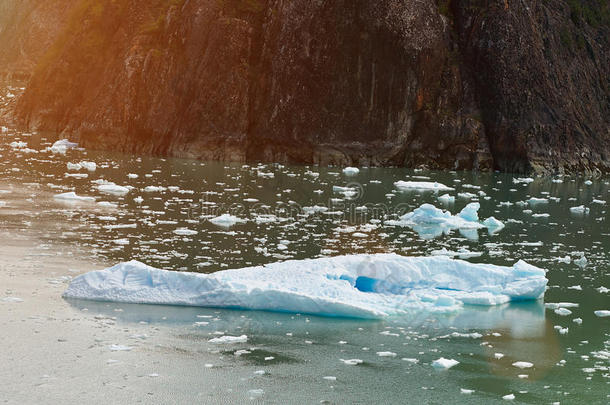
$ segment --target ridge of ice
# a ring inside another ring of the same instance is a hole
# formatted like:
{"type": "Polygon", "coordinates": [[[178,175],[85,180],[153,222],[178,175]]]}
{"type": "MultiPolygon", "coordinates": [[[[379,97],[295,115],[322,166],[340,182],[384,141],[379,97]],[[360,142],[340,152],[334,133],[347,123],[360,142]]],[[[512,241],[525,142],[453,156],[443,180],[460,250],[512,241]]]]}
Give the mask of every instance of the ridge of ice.
{"type": "Polygon", "coordinates": [[[509,267],[471,263],[442,256],[428,257],[407,257],[394,254],[360,254],[325,258],[289,261],[206,274],[160,270],[134,260],[102,270],[87,273],[73,279],[65,293],[64,297],[104,301],[263,310],[359,318],[380,318],[391,315],[402,315],[414,310],[449,312],[459,310],[464,304],[477,305],[495,305],[518,300],[534,300],[543,297],[547,281],[544,270],[520,261],[509,267]]]}

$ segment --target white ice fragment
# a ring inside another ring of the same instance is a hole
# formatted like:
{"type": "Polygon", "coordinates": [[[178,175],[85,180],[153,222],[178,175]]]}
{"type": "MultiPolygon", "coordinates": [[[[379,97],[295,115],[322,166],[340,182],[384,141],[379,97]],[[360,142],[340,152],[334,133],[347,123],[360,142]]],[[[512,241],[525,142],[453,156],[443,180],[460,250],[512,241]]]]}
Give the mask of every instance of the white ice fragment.
{"type": "Polygon", "coordinates": [[[532,178],[513,178],[513,183],[515,184],[522,183],[527,184],[532,182],[535,180],[532,178]]]}
{"type": "Polygon", "coordinates": [[[500,359],[504,357],[505,355],[502,353],[494,353],[494,358],[496,359],[500,359]]]}
{"type": "Polygon", "coordinates": [[[222,227],[228,228],[238,223],[240,223],[247,222],[243,219],[242,219],[230,214],[223,214],[219,216],[211,219],[209,221],[215,225],[222,227]]]}
{"type": "Polygon", "coordinates": [[[346,175],[354,175],[358,174],[360,170],[358,168],[354,167],[347,167],[343,169],[343,173],[346,175]]]}
{"type": "Polygon", "coordinates": [[[513,394],[507,394],[502,397],[503,400],[513,400],[515,399],[515,395],[513,394]]]}
{"type": "Polygon", "coordinates": [[[189,229],[187,228],[178,228],[173,231],[174,234],[182,236],[190,236],[198,234],[198,231],[189,229]]]}
{"type": "Polygon", "coordinates": [[[17,297],[9,296],[10,297],[6,297],[2,298],[2,302],[11,303],[19,303],[23,302],[23,299],[17,297]]]}
{"type": "Polygon", "coordinates": [[[95,162],[87,161],[81,161],[79,165],[83,168],[89,171],[95,171],[97,167],[97,166],[95,162]]]}
{"type": "Polygon", "coordinates": [[[340,361],[347,365],[355,365],[362,364],[363,362],[363,360],[359,359],[351,359],[343,360],[345,359],[340,359],[340,361]]]}
{"type": "Polygon", "coordinates": [[[123,345],[114,344],[109,346],[109,350],[112,351],[128,351],[132,350],[132,347],[124,345],[123,345]]]}
{"type": "Polygon", "coordinates": [[[590,211],[591,210],[583,205],[579,205],[581,206],[570,207],[570,212],[574,214],[578,214],[580,215],[584,214],[588,214],[590,211]]]}
{"type": "Polygon", "coordinates": [[[55,142],[49,149],[52,153],[60,154],[64,154],[66,153],[68,149],[76,148],[79,144],[71,142],[66,139],[62,139],[55,142]]]}
{"type": "Polygon", "coordinates": [[[442,191],[450,191],[454,189],[445,185],[441,183],[435,182],[428,182],[406,181],[398,181],[394,183],[395,187],[400,190],[419,190],[442,191]]]}
{"type": "Polygon", "coordinates": [[[572,314],[572,311],[568,310],[570,309],[560,307],[554,310],[555,313],[561,316],[567,316],[572,314]]]}
{"type": "Polygon", "coordinates": [[[94,202],[95,198],[94,197],[84,196],[79,196],[74,192],[68,192],[59,194],[53,196],[54,199],[66,201],[83,202],[94,202]]]}
{"type": "Polygon", "coordinates": [[[446,359],[442,357],[438,359],[433,361],[432,364],[433,367],[439,369],[448,369],[455,366],[455,365],[459,364],[459,361],[452,359],[446,359]]]}
{"type": "Polygon", "coordinates": [[[610,310],[597,310],[593,313],[598,317],[609,317],[610,315],[610,310]]]}
{"type": "Polygon", "coordinates": [[[533,197],[526,201],[531,205],[544,204],[548,203],[548,199],[546,198],[541,198],[533,197]]]}
{"type": "Polygon", "coordinates": [[[504,228],[505,227],[504,223],[503,223],[495,218],[495,217],[492,216],[488,218],[482,223],[486,226],[490,233],[494,233],[498,232],[504,228]]]}
{"type": "Polygon", "coordinates": [[[393,352],[387,351],[381,351],[376,354],[380,357],[396,357],[397,354],[393,352]]]}
{"type": "Polygon", "coordinates": [[[475,392],[474,390],[461,388],[460,389],[461,394],[471,394],[475,392]]]}
{"type": "Polygon", "coordinates": [[[334,376],[324,376],[323,379],[330,381],[336,381],[337,378],[334,376]]]}
{"type": "Polygon", "coordinates": [[[129,188],[117,185],[116,184],[111,182],[106,182],[108,183],[99,184],[97,187],[100,192],[107,194],[116,195],[120,196],[129,193],[129,188]]]}
{"type": "Polygon", "coordinates": [[[436,198],[442,203],[447,204],[451,204],[455,202],[455,197],[448,194],[444,194],[436,198]]]}
{"type": "Polygon", "coordinates": [[[524,361],[518,361],[511,364],[513,365],[513,366],[521,369],[530,368],[534,366],[533,363],[528,362],[524,361]]]}
{"type": "Polygon", "coordinates": [[[580,318],[575,318],[574,317],[573,322],[579,325],[582,324],[582,319],[580,318]]]}
{"type": "Polygon", "coordinates": [[[248,339],[247,335],[235,336],[224,335],[224,336],[219,337],[210,339],[208,343],[221,344],[229,344],[242,343],[246,343],[248,339]]]}

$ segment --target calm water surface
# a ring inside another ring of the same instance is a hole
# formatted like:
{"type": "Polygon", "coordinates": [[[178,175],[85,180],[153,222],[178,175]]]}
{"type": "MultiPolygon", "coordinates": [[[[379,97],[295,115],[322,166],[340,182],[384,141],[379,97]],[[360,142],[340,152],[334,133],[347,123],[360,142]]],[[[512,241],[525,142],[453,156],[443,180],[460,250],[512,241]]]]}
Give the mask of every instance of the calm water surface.
{"type": "MultiPolygon", "coordinates": [[[[544,302],[519,303],[497,307],[467,307],[458,313],[441,315],[422,313],[377,322],[258,312],[113,304],[71,301],[71,305],[115,317],[126,324],[144,321],[174,326],[176,340],[196,350],[210,351],[218,358],[210,372],[227,375],[226,384],[208,389],[211,399],[239,395],[269,403],[482,403],[503,402],[502,396],[513,394],[517,403],[607,403],[610,399],[610,318],[595,317],[594,311],[610,309],[610,228],[609,223],[610,179],[573,176],[540,177],[529,182],[508,174],[490,173],[416,171],[398,168],[362,168],[357,175],[347,176],[338,168],[230,164],[134,156],[70,149],[64,154],[45,151],[57,138],[5,130],[0,136],[0,232],[6,237],[31,240],[33,249],[49,256],[61,251],[110,264],[133,259],[170,270],[208,272],[286,260],[369,252],[394,252],[405,255],[448,254],[474,262],[512,265],[518,258],[548,270],[549,287],[544,302]],[[493,235],[484,230],[438,234],[428,229],[413,229],[384,223],[429,202],[457,214],[468,202],[479,201],[481,219],[494,216],[507,226],[493,235]],[[400,192],[393,186],[397,180],[436,181],[454,188],[455,203],[442,204],[434,192],[400,192]],[[211,349],[205,343],[218,332],[249,335],[247,344],[211,349]],[[245,221],[224,229],[211,223],[209,219],[228,212],[245,221]],[[103,181],[130,188],[126,195],[104,194],[97,187],[103,181]],[[95,197],[95,202],[68,202],[55,199],[54,195],[74,191],[80,196],[95,197]],[[461,362],[450,370],[436,371],[429,363],[441,356],[461,362]],[[570,302],[578,305],[570,307],[571,314],[561,315],[545,303],[570,302]],[[95,171],[67,167],[82,161],[96,162],[95,171]],[[512,366],[515,361],[532,362],[534,367],[523,369],[512,366]],[[362,359],[362,365],[345,365],[340,359],[362,359]],[[175,230],[184,228],[198,232],[187,236],[175,230]],[[584,205],[586,213],[571,212],[570,208],[584,205]],[[332,186],[350,187],[346,193],[332,186]],[[388,358],[377,352],[392,352],[388,358]]],[[[201,387],[176,387],[181,390],[205,391],[205,381],[201,387]]],[[[203,367],[187,372],[203,373],[203,367]]]]}

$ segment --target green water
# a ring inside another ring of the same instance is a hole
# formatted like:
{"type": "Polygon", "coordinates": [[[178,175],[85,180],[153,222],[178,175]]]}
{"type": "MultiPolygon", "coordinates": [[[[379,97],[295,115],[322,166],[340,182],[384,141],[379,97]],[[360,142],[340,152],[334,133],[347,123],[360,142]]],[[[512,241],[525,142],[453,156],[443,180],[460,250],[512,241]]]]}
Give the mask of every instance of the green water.
{"type": "MultiPolygon", "coordinates": [[[[253,399],[270,403],[482,403],[503,402],[502,395],[514,394],[516,403],[607,403],[610,399],[610,318],[595,317],[594,310],[610,310],[610,299],[604,287],[610,287],[609,179],[572,176],[535,178],[533,182],[515,182],[513,174],[417,171],[398,168],[362,168],[357,175],[347,176],[338,168],[230,164],[133,156],[71,149],[64,155],[44,151],[55,139],[8,130],[0,135],[0,232],[13,238],[31,240],[34,247],[51,252],[58,250],[109,264],[134,259],[165,269],[207,272],[278,261],[353,253],[394,252],[405,255],[429,255],[444,248],[474,262],[512,265],[518,258],[548,270],[549,287],[544,302],[519,303],[497,307],[468,307],[455,314],[436,315],[416,312],[407,317],[374,322],[259,312],[71,302],[76,307],[87,306],[92,312],[113,314],[122,322],[172,323],[178,344],[198,351],[216,330],[250,336],[247,344],[218,352],[218,375],[226,374],[226,386],[216,386],[211,395],[219,400],[261,388],[265,394],[253,393],[253,399]],[[484,230],[438,234],[385,223],[428,202],[456,213],[472,200],[480,202],[480,218],[495,217],[507,226],[493,235],[484,230]],[[398,180],[435,181],[454,188],[455,203],[443,205],[434,192],[399,192],[393,185],[398,180]],[[108,208],[94,203],[66,203],[52,197],[70,191],[116,205],[108,208]],[[123,196],[99,193],[95,181],[101,179],[132,188],[123,196]],[[247,221],[224,229],[208,221],[227,212],[247,221]],[[543,303],[568,302],[578,304],[567,317],[557,314],[543,303]],[[429,363],[442,356],[461,362],[450,370],[436,371],[429,363]],[[97,170],[67,170],[67,162],[94,161],[97,170]],[[332,190],[334,186],[348,186],[354,190],[350,196],[332,190]],[[533,368],[521,369],[511,365],[518,360],[534,363],[533,368]],[[480,338],[448,336],[452,332],[482,334],[480,338]],[[198,316],[211,316],[209,325],[195,326],[198,316]],[[180,227],[198,232],[186,237],[173,232],[180,227]],[[363,359],[358,366],[345,365],[340,359],[363,359]],[[577,215],[570,208],[583,205],[590,211],[577,215]],[[251,373],[262,368],[267,374],[253,379],[251,373]],[[232,352],[241,349],[255,349],[238,357],[232,352]],[[327,211],[311,213],[312,206],[325,207],[327,211]],[[395,357],[381,357],[376,352],[393,352],[395,357]],[[546,202],[531,204],[531,198],[546,198],[546,202]],[[470,394],[461,394],[460,388],[475,390],[470,394]],[[162,187],[147,192],[146,186],[162,187]],[[28,146],[9,144],[24,141],[28,146]]],[[[176,387],[187,391],[195,387],[176,387]]]]}

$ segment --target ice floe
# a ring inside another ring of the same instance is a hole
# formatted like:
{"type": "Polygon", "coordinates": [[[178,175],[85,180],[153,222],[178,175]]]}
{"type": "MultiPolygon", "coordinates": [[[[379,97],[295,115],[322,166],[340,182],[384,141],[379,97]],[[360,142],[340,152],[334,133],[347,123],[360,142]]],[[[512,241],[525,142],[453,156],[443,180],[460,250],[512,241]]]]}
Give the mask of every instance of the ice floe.
{"type": "Polygon", "coordinates": [[[77,143],[71,142],[66,139],[62,139],[55,142],[49,149],[52,153],[60,154],[64,154],[66,153],[68,149],[76,148],[78,145],[77,143]]]}
{"type": "Polygon", "coordinates": [[[429,182],[407,181],[398,181],[394,183],[395,187],[400,190],[419,190],[442,191],[448,191],[455,190],[451,187],[449,187],[441,183],[435,182],[429,182]]]}
{"type": "Polygon", "coordinates": [[[408,226],[414,229],[423,238],[431,238],[446,234],[455,229],[464,230],[474,230],[487,227],[491,233],[497,232],[503,228],[504,224],[492,217],[483,222],[479,222],[478,211],[481,205],[477,202],[473,202],[464,207],[457,215],[453,215],[448,211],[440,209],[431,204],[424,204],[415,210],[404,215],[397,220],[386,221],[387,225],[408,226]]]}
{"type": "Polygon", "coordinates": [[[459,364],[459,361],[452,359],[447,359],[442,357],[432,362],[432,366],[438,369],[448,369],[455,366],[455,365],[459,364]]]}
{"type": "Polygon", "coordinates": [[[210,222],[215,225],[222,227],[228,228],[238,223],[240,223],[247,222],[243,219],[242,219],[230,214],[222,214],[222,215],[210,219],[209,222],[210,222]]]}
{"type": "Polygon", "coordinates": [[[65,201],[76,202],[95,202],[95,198],[94,197],[86,196],[80,196],[78,195],[74,192],[68,192],[59,194],[53,196],[54,199],[65,201]]]}
{"type": "Polygon", "coordinates": [[[390,315],[401,315],[413,310],[456,311],[465,304],[480,305],[494,305],[516,300],[534,300],[543,296],[547,282],[544,270],[520,261],[510,267],[482,264],[474,264],[441,256],[431,257],[407,257],[394,254],[361,254],[318,259],[296,260],[206,274],[168,271],[157,269],[136,261],[121,263],[108,269],[87,273],[74,279],[65,293],[65,297],[104,301],[251,309],[363,318],[378,318],[390,315]]]}

